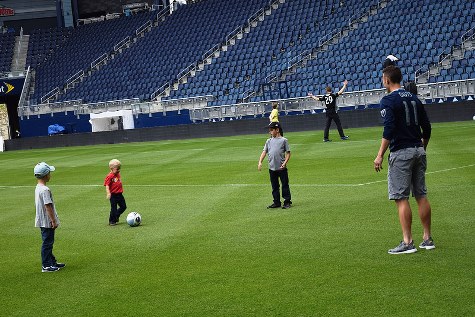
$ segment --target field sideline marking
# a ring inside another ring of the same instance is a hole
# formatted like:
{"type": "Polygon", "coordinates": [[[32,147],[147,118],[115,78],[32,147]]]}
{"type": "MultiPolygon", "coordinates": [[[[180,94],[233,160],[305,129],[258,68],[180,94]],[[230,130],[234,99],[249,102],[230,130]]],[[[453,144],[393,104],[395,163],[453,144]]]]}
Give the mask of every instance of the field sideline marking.
{"type": "MultiPolygon", "coordinates": [[[[129,187],[240,187],[263,186],[268,186],[268,183],[258,184],[234,184],[229,184],[128,184],[124,186],[129,187]]],[[[291,184],[292,187],[356,187],[370,185],[385,182],[387,182],[387,178],[383,180],[380,180],[371,182],[352,184],[291,184]]],[[[471,164],[463,166],[450,168],[429,172],[425,174],[433,174],[451,171],[475,166],[475,164],[471,164]]],[[[65,184],[61,185],[51,185],[51,187],[104,187],[100,184],[86,184],[74,185],[65,184]]],[[[0,185],[0,189],[30,188],[36,187],[36,185],[17,185],[19,186],[11,185],[0,185]]]]}

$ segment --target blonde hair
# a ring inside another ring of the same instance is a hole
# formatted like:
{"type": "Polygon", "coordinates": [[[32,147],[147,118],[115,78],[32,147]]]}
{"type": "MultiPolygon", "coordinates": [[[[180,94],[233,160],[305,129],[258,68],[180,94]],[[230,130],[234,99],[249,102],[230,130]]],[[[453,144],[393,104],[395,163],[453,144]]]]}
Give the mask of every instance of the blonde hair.
{"type": "Polygon", "coordinates": [[[116,167],[121,166],[121,162],[120,161],[116,159],[112,159],[109,163],[109,168],[113,168],[116,167]]]}

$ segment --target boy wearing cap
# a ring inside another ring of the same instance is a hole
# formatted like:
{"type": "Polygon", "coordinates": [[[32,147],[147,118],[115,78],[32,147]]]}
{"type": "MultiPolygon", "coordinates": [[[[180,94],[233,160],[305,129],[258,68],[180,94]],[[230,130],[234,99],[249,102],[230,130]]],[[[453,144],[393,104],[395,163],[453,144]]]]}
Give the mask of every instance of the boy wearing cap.
{"type": "Polygon", "coordinates": [[[120,175],[121,163],[118,159],[112,159],[109,163],[110,173],[106,177],[104,183],[106,190],[106,198],[110,200],[111,209],[109,219],[109,225],[114,226],[119,222],[119,217],[127,208],[124,196],[123,195],[123,188],[120,175]],[[119,208],[116,207],[119,206],[119,208]]]}
{"type": "Polygon", "coordinates": [[[290,158],[290,147],[287,139],[281,136],[280,131],[280,123],[276,122],[271,122],[268,127],[271,137],[266,142],[258,163],[258,170],[261,171],[262,167],[262,162],[267,154],[268,156],[269,172],[272,189],[273,203],[266,208],[277,208],[281,207],[279,179],[282,185],[282,195],[284,202],[283,209],[287,209],[291,207],[291,195],[289,186],[289,182],[287,164],[290,158]]]}
{"type": "Polygon", "coordinates": [[[66,265],[58,262],[53,254],[53,247],[55,236],[55,230],[60,224],[56,209],[50,189],[45,184],[50,180],[51,176],[50,172],[55,171],[55,167],[49,165],[44,162],[39,162],[34,169],[34,174],[37,179],[37,185],[35,191],[35,200],[36,210],[35,227],[39,227],[41,231],[42,241],[43,241],[41,250],[42,266],[42,272],[55,272],[66,265]]]}

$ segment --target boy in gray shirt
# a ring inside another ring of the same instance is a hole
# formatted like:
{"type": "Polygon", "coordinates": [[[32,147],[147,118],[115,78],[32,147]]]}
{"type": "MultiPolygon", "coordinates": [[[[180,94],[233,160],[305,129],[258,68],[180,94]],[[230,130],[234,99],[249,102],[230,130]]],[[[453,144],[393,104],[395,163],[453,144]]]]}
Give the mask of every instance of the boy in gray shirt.
{"type": "Polygon", "coordinates": [[[282,197],[284,201],[283,209],[287,209],[291,207],[291,195],[289,186],[289,182],[287,164],[290,158],[290,147],[287,139],[281,136],[280,131],[281,127],[279,122],[271,122],[268,127],[271,137],[266,142],[262,153],[259,159],[258,166],[259,172],[262,168],[262,162],[267,154],[268,160],[270,179],[272,187],[273,203],[266,208],[277,208],[281,207],[279,178],[282,185],[282,197]]]}
{"type": "Polygon", "coordinates": [[[36,208],[35,227],[39,227],[41,230],[42,241],[43,241],[41,250],[42,266],[42,272],[55,272],[66,265],[58,262],[52,252],[54,243],[55,229],[59,226],[60,222],[56,210],[52,195],[50,190],[45,184],[50,180],[51,176],[50,172],[55,171],[54,166],[50,166],[44,162],[41,162],[36,165],[34,169],[34,174],[37,179],[37,185],[35,191],[35,202],[36,208]]]}

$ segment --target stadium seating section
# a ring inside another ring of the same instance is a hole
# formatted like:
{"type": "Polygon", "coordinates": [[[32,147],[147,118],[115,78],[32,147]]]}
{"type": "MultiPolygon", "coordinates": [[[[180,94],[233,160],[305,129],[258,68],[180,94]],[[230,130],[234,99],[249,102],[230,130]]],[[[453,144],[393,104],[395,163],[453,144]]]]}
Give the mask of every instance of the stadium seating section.
{"type": "Polygon", "coordinates": [[[14,50],[15,42],[15,35],[12,33],[3,33],[5,34],[0,34],[0,72],[2,73],[9,72],[11,69],[14,50]]]}
{"type": "MultiPolygon", "coordinates": [[[[384,58],[390,54],[398,55],[405,80],[411,80],[419,68],[438,62],[443,54],[450,53],[455,45],[459,45],[463,34],[475,26],[475,2],[463,0],[434,1],[430,0],[398,1],[386,1],[387,5],[376,10],[355,28],[349,28],[349,22],[369,11],[376,1],[342,0],[310,1],[306,0],[287,0],[282,3],[233,45],[231,45],[202,70],[182,84],[165,99],[212,95],[216,98],[210,105],[233,104],[248,96],[251,92],[263,90],[271,77],[278,76],[304,53],[318,48],[327,35],[344,30],[346,35],[329,44],[326,50],[316,53],[314,57],[285,78],[278,86],[278,97],[304,97],[309,92],[322,93],[327,84],[337,89],[346,78],[350,82],[347,92],[381,88],[380,74],[384,58]]],[[[88,103],[133,98],[147,100],[154,91],[177,77],[182,70],[196,62],[213,47],[224,42],[228,34],[244,25],[253,14],[269,5],[269,0],[205,0],[182,7],[141,37],[99,69],[58,97],[59,101],[81,99],[88,103]]],[[[72,75],[87,68],[98,57],[111,51],[114,45],[127,36],[133,36],[136,29],[156,17],[157,11],[81,26],[74,29],[44,30],[31,33],[27,64],[37,70],[33,100],[39,101],[41,97],[56,87],[62,87],[72,75]]],[[[438,75],[429,78],[429,82],[437,82],[475,78],[475,51],[467,51],[462,59],[454,60],[450,69],[442,69],[438,75]]],[[[2,35],[0,44],[3,52],[10,47],[10,36],[2,35]]],[[[252,102],[272,97],[264,93],[250,96],[252,102]]]]}

